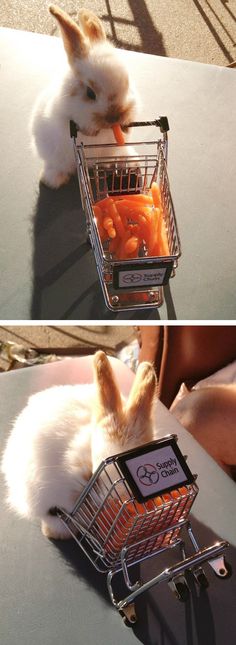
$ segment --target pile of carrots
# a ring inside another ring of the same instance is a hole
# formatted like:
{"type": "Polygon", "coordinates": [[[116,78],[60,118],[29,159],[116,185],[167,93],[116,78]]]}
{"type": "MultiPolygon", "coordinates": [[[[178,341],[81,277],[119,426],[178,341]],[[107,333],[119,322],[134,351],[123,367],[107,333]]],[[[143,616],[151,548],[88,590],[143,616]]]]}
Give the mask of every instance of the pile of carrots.
{"type": "Polygon", "coordinates": [[[109,251],[112,255],[114,259],[122,260],[136,258],[140,256],[166,256],[170,255],[161,199],[160,188],[156,182],[152,182],[151,188],[147,194],[127,194],[109,197],[97,202],[93,207],[101,242],[109,241],[109,251]]]}
{"type": "MultiPolygon", "coordinates": [[[[151,500],[147,500],[144,504],[132,501],[124,504],[122,510],[122,501],[118,499],[114,499],[109,497],[106,503],[102,508],[97,517],[97,527],[99,535],[107,538],[105,546],[106,552],[119,552],[122,548],[125,540],[128,545],[130,545],[138,540],[150,538],[155,532],[153,529],[153,521],[149,521],[148,517],[152,518],[156,517],[156,531],[163,531],[179,521],[180,517],[184,516],[189,510],[191,503],[190,497],[187,501],[187,487],[182,487],[167,493],[162,494],[162,497],[158,496],[151,500]],[[109,537],[109,532],[114,522],[114,529],[109,537]],[[145,513],[147,520],[143,523],[143,517],[145,513]]],[[[156,548],[164,545],[163,540],[168,544],[170,536],[168,531],[165,538],[162,533],[157,537],[153,546],[156,548]]]]}

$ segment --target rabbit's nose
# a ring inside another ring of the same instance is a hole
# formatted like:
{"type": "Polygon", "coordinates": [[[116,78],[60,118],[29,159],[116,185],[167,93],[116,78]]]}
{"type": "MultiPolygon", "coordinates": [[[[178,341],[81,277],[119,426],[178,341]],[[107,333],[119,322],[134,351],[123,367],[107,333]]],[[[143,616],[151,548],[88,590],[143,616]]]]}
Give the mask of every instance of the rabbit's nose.
{"type": "Polygon", "coordinates": [[[110,108],[106,115],[106,121],[110,124],[118,123],[120,121],[121,117],[122,116],[121,111],[115,110],[111,108],[110,108]]]}

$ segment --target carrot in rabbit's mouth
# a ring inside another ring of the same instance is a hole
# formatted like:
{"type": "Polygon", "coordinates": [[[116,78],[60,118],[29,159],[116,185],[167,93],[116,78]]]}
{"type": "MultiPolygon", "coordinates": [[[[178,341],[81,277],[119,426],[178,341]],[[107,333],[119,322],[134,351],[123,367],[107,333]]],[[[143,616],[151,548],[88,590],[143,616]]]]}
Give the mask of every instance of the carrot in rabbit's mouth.
{"type": "Polygon", "coordinates": [[[118,145],[124,145],[125,143],[125,138],[121,128],[120,124],[117,123],[112,126],[112,128],[115,140],[118,145]]]}

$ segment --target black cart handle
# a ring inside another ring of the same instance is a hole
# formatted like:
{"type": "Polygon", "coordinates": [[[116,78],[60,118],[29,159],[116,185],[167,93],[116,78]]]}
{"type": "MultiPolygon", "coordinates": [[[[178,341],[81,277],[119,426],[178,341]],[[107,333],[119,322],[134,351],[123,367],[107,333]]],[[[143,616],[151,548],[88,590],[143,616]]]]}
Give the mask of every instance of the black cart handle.
{"type": "Polygon", "coordinates": [[[127,125],[127,127],[131,127],[148,126],[154,126],[159,127],[162,133],[169,131],[169,127],[168,118],[164,116],[162,116],[158,119],[151,121],[144,121],[132,122],[127,125]]]}
{"type": "MultiPolygon", "coordinates": [[[[128,124],[125,124],[125,127],[129,127],[150,126],[154,126],[159,127],[161,132],[165,134],[168,130],[169,132],[169,126],[168,119],[166,116],[162,116],[158,119],[151,121],[142,121],[132,122],[128,124]]],[[[70,120],[70,134],[71,138],[75,138],[77,137],[77,133],[79,130],[79,126],[72,120],[70,120]]]]}

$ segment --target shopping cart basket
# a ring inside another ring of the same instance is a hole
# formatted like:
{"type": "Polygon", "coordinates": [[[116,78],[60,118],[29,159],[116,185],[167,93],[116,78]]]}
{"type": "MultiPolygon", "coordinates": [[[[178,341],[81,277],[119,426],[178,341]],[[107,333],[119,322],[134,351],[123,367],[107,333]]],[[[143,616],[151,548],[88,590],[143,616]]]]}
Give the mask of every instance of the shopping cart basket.
{"type": "Polygon", "coordinates": [[[74,141],[74,148],[83,209],[85,213],[88,234],[94,254],[97,269],[106,305],[111,311],[128,310],[140,308],[160,307],[163,302],[163,285],[168,284],[169,278],[174,276],[180,254],[180,241],[170,189],[167,171],[167,133],[169,126],[166,116],[151,122],[136,122],[128,125],[137,127],[154,125],[160,128],[163,137],[158,140],[152,141],[138,141],[132,142],[135,154],[128,153],[131,141],[122,147],[116,144],[86,145],[77,142],[78,129],[74,122],[70,123],[71,135],[74,141]],[[108,240],[101,240],[93,210],[95,203],[107,197],[131,195],[149,193],[152,182],[157,182],[160,189],[165,234],[168,240],[168,255],[148,256],[144,243],[139,247],[138,256],[134,259],[117,260],[115,255],[109,248],[108,240]]]}
{"type": "Polygon", "coordinates": [[[134,603],[137,596],[155,585],[165,581],[180,600],[185,600],[190,592],[185,573],[190,571],[199,585],[205,588],[209,584],[201,565],[204,561],[209,563],[218,577],[227,578],[231,572],[224,559],[223,552],[228,545],[226,541],[217,542],[213,545],[200,549],[193,533],[189,519],[189,513],[198,491],[196,476],[192,474],[177,444],[176,434],[168,436],[122,454],[110,457],[102,462],[84,489],[70,514],[62,509],[57,509],[57,514],[68,531],[98,571],[107,574],[108,588],[113,605],[117,608],[127,623],[134,623],[136,619],[134,603]],[[154,556],[176,547],[180,547],[181,559],[173,565],[166,568],[148,582],[131,581],[129,571],[132,566],[154,556]],[[122,571],[126,586],[130,592],[124,599],[116,600],[112,586],[113,576],[122,571]],[[194,554],[187,557],[182,534],[185,527],[194,554]]]}

